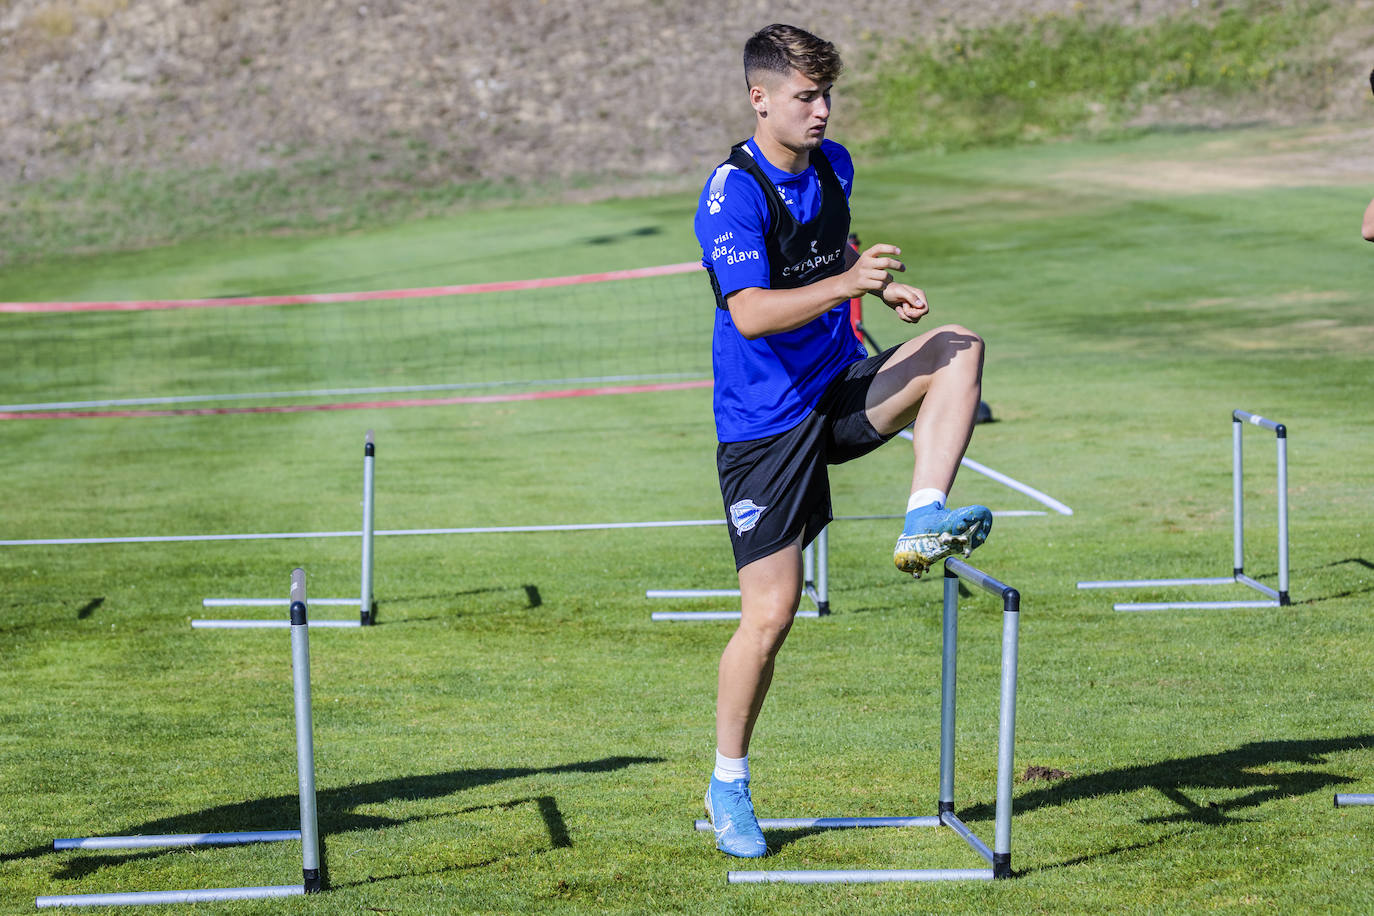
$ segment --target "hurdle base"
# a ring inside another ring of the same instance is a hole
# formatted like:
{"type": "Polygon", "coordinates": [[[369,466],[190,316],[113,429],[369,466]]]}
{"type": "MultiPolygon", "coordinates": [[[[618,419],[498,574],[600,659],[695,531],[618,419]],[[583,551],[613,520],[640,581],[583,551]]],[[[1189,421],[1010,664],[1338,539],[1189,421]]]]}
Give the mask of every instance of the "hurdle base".
{"type": "Polygon", "coordinates": [[[1336,794],[1333,800],[1334,806],[1338,807],[1351,806],[1365,806],[1374,805],[1374,794],[1362,793],[1348,793],[1344,794],[1336,794]]]}
{"type": "Polygon", "coordinates": [[[1138,612],[1183,609],[1228,609],[1251,608],[1271,608],[1281,606],[1277,600],[1241,600],[1239,601],[1224,601],[1168,602],[1118,603],[1113,605],[1113,610],[1125,612],[1138,612]]]}
{"type": "MultiPolygon", "coordinates": [[[[669,612],[651,612],[651,621],[703,621],[740,620],[741,611],[673,611],[669,612]]],[[[681,590],[647,590],[645,594],[649,599],[666,598],[739,597],[740,593],[739,589],[685,589],[681,590]]],[[[804,594],[815,606],[814,610],[799,610],[794,616],[798,618],[817,618],[827,616],[831,613],[829,601],[821,599],[816,589],[810,582],[804,586],[804,594]]]]}
{"type": "Polygon", "coordinates": [[[302,896],[308,891],[304,885],[271,886],[139,892],[129,892],[38,896],[35,901],[37,908],[171,904],[302,896]]]}
{"type": "Polygon", "coordinates": [[[53,849],[57,851],[75,849],[130,849],[241,845],[301,840],[300,829],[286,830],[266,830],[188,834],[111,836],[100,836],[76,838],[61,838],[53,840],[53,849]]]}
{"type": "Polygon", "coordinates": [[[1289,607],[1291,603],[1287,592],[1280,592],[1244,574],[1241,569],[1236,569],[1231,577],[1122,580],[1098,580],[1080,581],[1076,583],[1078,589],[1131,588],[1156,587],[1241,585],[1266,595],[1266,599],[1214,601],[1120,602],[1113,605],[1114,611],[1141,612],[1182,609],[1222,609],[1289,607]]]}
{"type": "MultiPolygon", "coordinates": [[[[948,827],[992,867],[973,869],[880,869],[850,870],[779,870],[731,871],[727,873],[727,883],[782,883],[805,884],[917,882],[1002,879],[1011,877],[1010,853],[994,853],[952,812],[952,804],[942,802],[939,816],[876,817],[762,818],[757,821],[761,829],[822,829],[948,827]]],[[[707,819],[697,819],[694,824],[696,831],[709,831],[713,828],[707,819]]]]}
{"type": "MultiPolygon", "coordinates": [[[[741,618],[741,611],[666,611],[651,613],[651,621],[706,621],[737,620],[741,618]]],[[[800,610],[796,613],[795,618],[817,618],[823,616],[828,616],[828,609],[824,615],[818,610],[800,610]]]]}
{"type": "MultiPolygon", "coordinates": [[[[289,598],[204,598],[201,605],[206,608],[215,607],[272,607],[289,608],[291,602],[289,598]]],[[[312,598],[309,602],[311,606],[358,606],[362,603],[360,598],[312,598]]]]}
{"type": "MultiPolygon", "coordinates": [[[[193,629],[246,629],[291,628],[290,620],[258,619],[217,619],[201,618],[190,621],[193,629]]],[[[307,624],[309,628],[357,629],[365,625],[359,620],[330,620],[310,619],[307,624]]]]}

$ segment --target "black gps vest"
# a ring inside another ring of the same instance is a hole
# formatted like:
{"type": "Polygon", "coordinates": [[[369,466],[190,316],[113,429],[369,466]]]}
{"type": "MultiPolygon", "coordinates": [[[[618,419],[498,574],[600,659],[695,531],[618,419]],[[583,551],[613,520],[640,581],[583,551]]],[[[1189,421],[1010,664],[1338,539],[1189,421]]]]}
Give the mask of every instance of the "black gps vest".
{"type": "MultiPolygon", "coordinates": [[[[770,289],[787,289],[805,286],[844,271],[844,252],[848,242],[850,212],[844,190],[827,157],[818,147],[810,152],[810,163],[816,170],[821,192],[821,202],[816,216],[807,223],[799,223],[781,199],[777,189],[741,143],[734,146],[726,163],[750,174],[763,190],[769,213],[769,224],[764,236],[770,274],[770,289]]],[[[728,308],[713,268],[708,266],[708,273],[718,308],[728,308]]]]}

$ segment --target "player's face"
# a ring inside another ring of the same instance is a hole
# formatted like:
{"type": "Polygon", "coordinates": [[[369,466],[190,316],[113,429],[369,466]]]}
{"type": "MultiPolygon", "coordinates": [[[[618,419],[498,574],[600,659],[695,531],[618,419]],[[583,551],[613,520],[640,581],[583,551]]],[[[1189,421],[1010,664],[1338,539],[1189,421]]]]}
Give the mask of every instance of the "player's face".
{"type": "Polygon", "coordinates": [[[756,111],[762,116],[761,125],[776,142],[793,152],[800,153],[818,148],[824,138],[830,112],[830,92],[833,84],[829,82],[821,83],[794,70],[785,75],[767,73],[764,80],[751,91],[751,100],[756,111]]]}

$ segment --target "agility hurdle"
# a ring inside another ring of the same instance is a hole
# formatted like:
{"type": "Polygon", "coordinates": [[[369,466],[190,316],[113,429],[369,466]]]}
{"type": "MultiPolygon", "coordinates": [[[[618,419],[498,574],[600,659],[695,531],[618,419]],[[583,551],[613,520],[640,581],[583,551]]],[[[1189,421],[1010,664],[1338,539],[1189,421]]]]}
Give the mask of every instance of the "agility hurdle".
{"type": "MultiPolygon", "coordinates": [[[[361,541],[361,578],[359,598],[317,598],[313,603],[319,606],[355,606],[359,608],[359,620],[311,620],[310,627],[351,628],[370,626],[374,621],[376,606],[373,594],[374,481],[375,445],[373,431],[368,430],[365,436],[361,541]]],[[[289,622],[278,619],[223,619],[201,618],[191,621],[192,628],[211,629],[245,629],[287,627],[289,622]]],[[[280,607],[288,603],[275,598],[207,598],[202,601],[202,607],[280,607]]]]}
{"type": "MultiPolygon", "coordinates": [[[[814,604],[814,609],[799,610],[795,617],[816,618],[829,615],[828,525],[818,533],[816,539],[803,550],[803,594],[814,604]]],[[[740,589],[652,589],[645,592],[647,599],[685,599],[709,597],[739,597],[740,589]]],[[[651,614],[651,621],[665,621],[739,620],[741,611],[658,611],[651,614]]]]}
{"type": "Polygon", "coordinates": [[[1211,601],[1183,601],[1148,603],[1116,603],[1114,609],[1120,611],[1146,611],[1176,609],[1206,609],[1251,608],[1289,606],[1289,555],[1286,426],[1245,410],[1232,411],[1233,456],[1233,574],[1225,577],[1202,578],[1079,581],[1077,589],[1189,586],[1245,585],[1267,596],[1265,600],[1211,601]],[[1242,436],[1243,422],[1275,432],[1277,445],[1278,589],[1270,588],[1244,573],[1244,517],[1242,436]]]}
{"type": "Polygon", "coordinates": [[[310,680],[309,629],[305,574],[299,567],[292,572],[289,603],[300,826],[298,830],[274,830],[153,836],[93,837],[54,840],[54,849],[133,849],[213,845],[220,846],[301,839],[302,845],[302,884],[294,885],[40,896],[36,898],[36,907],[161,904],[293,896],[319,892],[322,888],[317,818],[310,680]]]}
{"type": "MultiPolygon", "coordinates": [[[[898,827],[949,827],[988,863],[989,867],[972,869],[897,869],[729,871],[727,883],[781,883],[810,884],[949,881],[1011,878],[1011,835],[1013,756],[1019,630],[1020,592],[960,560],[951,558],[945,560],[942,633],[940,758],[938,814],[931,816],[892,817],[831,817],[759,819],[762,829],[828,829],[898,827]],[[994,839],[991,850],[955,813],[954,794],[955,715],[958,605],[960,580],[1000,598],[1003,606],[1002,655],[994,839]]],[[[711,831],[710,821],[701,818],[694,823],[698,831],[711,831]]]]}

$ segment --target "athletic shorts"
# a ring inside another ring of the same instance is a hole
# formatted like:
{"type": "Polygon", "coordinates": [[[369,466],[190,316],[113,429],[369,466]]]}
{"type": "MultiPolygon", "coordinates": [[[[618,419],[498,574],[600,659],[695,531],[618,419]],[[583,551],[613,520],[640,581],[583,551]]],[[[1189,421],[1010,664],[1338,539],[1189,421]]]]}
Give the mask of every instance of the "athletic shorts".
{"type": "Polygon", "coordinates": [[[895,348],[848,365],[826,388],[816,406],[801,423],[786,432],[759,439],[718,444],[718,472],[737,569],[782,550],[801,536],[804,547],[832,520],[827,464],[840,464],[868,453],[892,437],[879,434],[868,420],[864,407],[873,378],[894,352],[895,348]]]}

